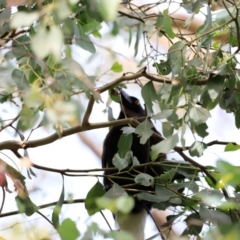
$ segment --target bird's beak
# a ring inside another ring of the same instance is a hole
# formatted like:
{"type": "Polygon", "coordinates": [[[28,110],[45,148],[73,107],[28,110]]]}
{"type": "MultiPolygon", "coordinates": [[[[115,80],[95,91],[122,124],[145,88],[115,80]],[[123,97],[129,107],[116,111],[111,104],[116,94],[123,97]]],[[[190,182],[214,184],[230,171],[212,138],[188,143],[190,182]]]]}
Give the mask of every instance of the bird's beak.
{"type": "Polygon", "coordinates": [[[120,94],[122,102],[129,102],[127,103],[132,104],[132,99],[130,97],[125,91],[121,89],[120,92],[120,94]]]}

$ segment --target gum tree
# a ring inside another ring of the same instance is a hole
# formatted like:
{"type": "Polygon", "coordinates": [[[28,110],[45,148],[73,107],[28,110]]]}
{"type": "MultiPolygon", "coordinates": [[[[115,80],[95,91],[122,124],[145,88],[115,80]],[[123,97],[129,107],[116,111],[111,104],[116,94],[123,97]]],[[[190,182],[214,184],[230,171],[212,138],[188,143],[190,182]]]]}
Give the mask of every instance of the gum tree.
{"type": "MultiPolygon", "coordinates": [[[[170,230],[174,221],[181,220],[187,224],[182,236],[194,235],[199,239],[210,239],[214,236],[225,238],[239,234],[239,214],[238,210],[239,192],[239,168],[221,159],[217,162],[216,166],[204,166],[198,160],[212,145],[219,145],[227,152],[239,150],[240,145],[223,139],[207,141],[207,137],[211,136],[212,130],[207,124],[213,109],[219,106],[227,114],[234,115],[236,130],[240,127],[239,91],[240,87],[238,55],[240,49],[239,26],[239,3],[234,1],[223,1],[218,5],[212,1],[154,2],[104,0],[27,1],[1,1],[0,17],[1,21],[1,64],[0,101],[3,108],[10,107],[16,109],[14,117],[1,117],[1,131],[9,131],[13,133],[12,139],[3,140],[0,144],[0,151],[7,150],[13,153],[16,159],[28,162],[25,173],[21,172],[18,166],[1,159],[0,183],[3,189],[0,218],[14,214],[22,213],[31,216],[42,208],[54,206],[50,219],[41,214],[52,226],[62,239],[84,239],[97,233],[105,237],[111,237],[115,239],[131,239],[128,233],[103,230],[96,225],[89,226],[85,234],[78,232],[75,220],[61,218],[61,210],[64,205],[75,203],[85,204],[88,214],[92,215],[106,208],[115,211],[131,211],[131,200],[125,196],[125,189],[117,185],[110,190],[122,198],[107,198],[100,180],[89,191],[85,199],[68,199],[65,194],[64,176],[91,174],[101,179],[102,169],[59,169],[35,164],[29,161],[29,149],[43,146],[77,133],[96,129],[129,124],[131,131],[122,133],[128,137],[135,132],[142,138],[147,138],[153,134],[151,128],[147,128],[136,119],[113,120],[93,123],[89,120],[93,110],[102,100],[101,94],[107,91],[111,100],[116,101],[112,89],[117,90],[132,83],[141,87],[141,95],[148,111],[148,118],[162,125],[162,136],[155,133],[154,137],[159,139],[159,143],[153,146],[150,153],[152,166],[161,164],[167,173],[150,180],[156,183],[155,192],[136,192],[136,197],[153,202],[155,208],[163,210],[168,208],[175,209],[174,214],[170,215],[166,224],[170,230]],[[32,201],[25,178],[36,178],[35,169],[62,174],[62,190],[56,202],[38,206],[32,201]],[[17,211],[3,212],[6,194],[11,194],[6,183],[12,181],[16,192],[17,211]],[[154,161],[159,153],[177,152],[182,161],[164,161],[158,164],[154,161]],[[123,55],[129,50],[134,63],[134,72],[125,70],[123,55]],[[107,42],[120,38],[129,45],[123,50],[110,48],[107,42]],[[39,128],[47,129],[45,138],[32,139],[32,133],[39,128]],[[111,67],[106,72],[97,73],[97,69],[107,61],[111,67]],[[83,50],[80,59],[85,59],[81,64],[73,56],[77,48],[83,50]],[[171,183],[176,173],[180,173],[184,179],[171,183]],[[86,106],[77,100],[79,96],[89,100],[86,106]],[[190,145],[185,142],[189,133],[193,137],[190,145]],[[107,83],[102,81],[110,72],[111,78],[107,83]],[[202,20],[196,25],[196,18],[200,13],[202,20]],[[86,74],[90,64],[93,74],[86,74]],[[181,16],[178,10],[184,10],[186,14],[181,16]],[[161,48],[165,44],[167,50],[161,48]],[[100,56],[104,61],[98,61],[100,56]],[[104,55],[103,51],[111,56],[104,55]]],[[[148,176],[142,174],[141,182],[137,176],[132,183],[151,184],[148,176]]],[[[131,145],[119,143],[119,151],[127,153],[131,145]]],[[[127,162],[125,155],[116,166],[120,170],[122,162],[127,162]]],[[[109,99],[107,111],[111,120],[111,104],[109,99]]]]}

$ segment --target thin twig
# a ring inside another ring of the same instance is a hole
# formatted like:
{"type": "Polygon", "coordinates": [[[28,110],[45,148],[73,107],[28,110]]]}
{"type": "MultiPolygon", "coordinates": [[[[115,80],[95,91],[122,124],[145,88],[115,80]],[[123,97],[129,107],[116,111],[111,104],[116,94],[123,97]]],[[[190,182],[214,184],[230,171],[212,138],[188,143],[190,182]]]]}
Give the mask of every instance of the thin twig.
{"type": "Polygon", "coordinates": [[[94,102],[95,101],[93,96],[91,96],[91,97],[88,104],[85,114],[83,118],[82,125],[88,125],[89,123],[89,118],[91,114],[93,108],[94,102]]]}

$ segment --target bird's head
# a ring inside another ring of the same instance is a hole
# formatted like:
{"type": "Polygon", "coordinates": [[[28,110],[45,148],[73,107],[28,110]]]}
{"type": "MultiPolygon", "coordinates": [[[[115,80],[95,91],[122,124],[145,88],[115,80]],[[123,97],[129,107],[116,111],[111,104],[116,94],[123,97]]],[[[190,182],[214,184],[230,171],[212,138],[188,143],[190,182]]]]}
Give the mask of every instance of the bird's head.
{"type": "Polygon", "coordinates": [[[121,110],[125,116],[126,117],[143,117],[147,116],[146,110],[141,106],[140,101],[136,98],[132,96],[129,96],[125,91],[121,90],[120,91],[120,98],[121,110]]]}

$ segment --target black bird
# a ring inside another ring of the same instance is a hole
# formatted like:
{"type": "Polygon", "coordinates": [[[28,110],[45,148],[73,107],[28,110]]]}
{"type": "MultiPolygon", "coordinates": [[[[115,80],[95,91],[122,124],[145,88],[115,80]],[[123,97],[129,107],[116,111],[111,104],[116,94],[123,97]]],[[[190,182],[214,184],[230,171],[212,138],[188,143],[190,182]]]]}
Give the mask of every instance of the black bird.
{"type": "MultiPolygon", "coordinates": [[[[120,228],[133,234],[137,240],[144,240],[144,229],[147,212],[146,210],[150,210],[153,204],[145,201],[138,200],[136,197],[135,200],[135,205],[130,215],[121,222],[118,221],[121,216],[116,216],[116,220],[118,223],[120,228]]],[[[141,106],[139,101],[137,98],[130,96],[121,89],[120,94],[121,111],[117,119],[132,118],[142,118],[137,121],[143,121],[147,114],[146,110],[141,106]]],[[[114,126],[109,132],[106,137],[104,141],[103,147],[102,162],[102,167],[105,168],[114,167],[112,160],[114,156],[118,151],[118,142],[122,134],[123,125],[119,126],[114,126]]],[[[122,186],[130,184],[134,184],[134,178],[139,172],[143,172],[148,174],[152,176],[161,175],[164,171],[162,167],[159,166],[154,168],[150,167],[143,167],[136,170],[126,171],[125,168],[123,173],[117,176],[132,178],[132,180],[120,179],[113,179],[109,180],[106,176],[104,179],[104,185],[106,190],[110,189],[113,185],[113,181],[119,185],[122,186]]],[[[133,134],[132,139],[132,143],[131,150],[133,154],[138,160],[141,164],[146,163],[150,161],[150,147],[158,142],[155,138],[151,137],[145,144],[140,144],[140,139],[137,134],[133,134]]],[[[132,188],[136,189],[140,191],[152,191],[155,189],[151,186],[144,186],[135,184],[132,188]]],[[[116,171],[108,170],[104,172],[104,175],[109,175],[118,173],[117,169],[116,171]]],[[[156,161],[166,159],[166,155],[161,155],[156,161]]],[[[153,131],[160,134],[157,130],[153,127],[153,131]]],[[[128,192],[128,194],[133,195],[133,192],[128,192]]]]}

